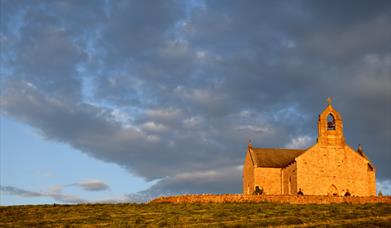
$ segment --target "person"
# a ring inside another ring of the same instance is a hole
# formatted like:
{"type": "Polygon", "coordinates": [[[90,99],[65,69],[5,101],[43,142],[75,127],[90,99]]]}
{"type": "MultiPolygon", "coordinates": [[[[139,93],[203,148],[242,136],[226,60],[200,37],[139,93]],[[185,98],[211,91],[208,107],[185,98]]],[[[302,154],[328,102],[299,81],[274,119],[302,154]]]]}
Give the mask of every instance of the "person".
{"type": "Polygon", "coordinates": [[[262,187],[256,186],[255,190],[253,194],[256,195],[260,195],[264,192],[263,191],[262,187]]]}
{"type": "Polygon", "coordinates": [[[300,187],[299,190],[297,194],[299,196],[303,196],[304,194],[301,189],[300,187]]]}
{"type": "Polygon", "coordinates": [[[344,195],[346,197],[347,197],[351,196],[351,192],[350,194],[349,190],[347,190],[344,195]]]}

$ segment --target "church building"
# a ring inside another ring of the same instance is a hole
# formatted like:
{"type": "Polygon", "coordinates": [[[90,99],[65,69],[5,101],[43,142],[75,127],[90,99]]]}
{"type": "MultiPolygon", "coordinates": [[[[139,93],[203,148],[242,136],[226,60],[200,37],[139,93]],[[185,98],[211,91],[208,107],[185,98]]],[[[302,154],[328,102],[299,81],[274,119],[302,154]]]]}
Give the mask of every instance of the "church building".
{"type": "Polygon", "coordinates": [[[294,195],[298,194],[311,195],[358,196],[376,196],[376,189],[375,168],[360,146],[355,150],[345,143],[343,131],[343,121],[341,115],[332,107],[330,98],[328,98],[328,105],[318,118],[318,135],[317,142],[312,146],[306,149],[287,149],[265,148],[255,148],[249,143],[245,158],[243,169],[243,194],[252,194],[261,192],[268,195],[294,195]]]}

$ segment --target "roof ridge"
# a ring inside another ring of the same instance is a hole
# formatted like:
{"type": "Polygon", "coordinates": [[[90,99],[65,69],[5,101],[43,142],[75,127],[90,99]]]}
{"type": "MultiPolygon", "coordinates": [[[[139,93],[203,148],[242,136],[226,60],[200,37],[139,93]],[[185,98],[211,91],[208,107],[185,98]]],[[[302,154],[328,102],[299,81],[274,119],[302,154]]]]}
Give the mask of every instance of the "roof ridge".
{"type": "Polygon", "coordinates": [[[303,149],[299,149],[285,148],[259,148],[253,147],[253,149],[258,149],[273,150],[289,150],[304,151],[308,149],[308,148],[303,149]]]}
{"type": "Polygon", "coordinates": [[[306,149],[297,149],[277,148],[252,148],[253,151],[255,156],[255,159],[257,167],[285,168],[287,165],[295,160],[295,158],[304,153],[308,150],[306,149]]]}

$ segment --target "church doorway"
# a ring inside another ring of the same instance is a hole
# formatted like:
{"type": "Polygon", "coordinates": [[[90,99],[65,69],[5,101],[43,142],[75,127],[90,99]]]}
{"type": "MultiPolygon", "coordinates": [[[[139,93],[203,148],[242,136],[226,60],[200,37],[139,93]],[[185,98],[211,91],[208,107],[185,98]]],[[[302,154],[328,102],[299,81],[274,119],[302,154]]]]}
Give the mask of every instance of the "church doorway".
{"type": "Polygon", "coordinates": [[[328,195],[337,196],[338,196],[338,192],[336,187],[333,183],[329,188],[328,191],[328,195]]]}

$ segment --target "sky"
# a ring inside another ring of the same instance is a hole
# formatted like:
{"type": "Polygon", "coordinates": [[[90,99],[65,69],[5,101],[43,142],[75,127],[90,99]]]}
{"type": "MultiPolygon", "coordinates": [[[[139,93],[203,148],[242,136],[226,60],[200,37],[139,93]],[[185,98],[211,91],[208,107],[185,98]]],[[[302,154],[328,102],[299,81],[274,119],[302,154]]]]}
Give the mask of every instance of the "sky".
{"type": "Polygon", "coordinates": [[[326,98],[333,97],[333,107],[341,113],[344,121],[344,132],[347,143],[354,148],[361,143],[366,154],[377,168],[377,189],[384,194],[391,194],[391,37],[391,1],[354,0],[234,1],[171,0],[151,1],[88,1],[22,1],[0,0],[1,19],[0,44],[0,205],[100,202],[141,202],[160,195],[195,193],[241,193],[241,170],[249,139],[255,147],[294,148],[304,149],[316,143],[317,131],[317,117],[327,105],[326,98]]]}

